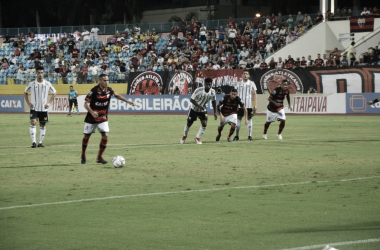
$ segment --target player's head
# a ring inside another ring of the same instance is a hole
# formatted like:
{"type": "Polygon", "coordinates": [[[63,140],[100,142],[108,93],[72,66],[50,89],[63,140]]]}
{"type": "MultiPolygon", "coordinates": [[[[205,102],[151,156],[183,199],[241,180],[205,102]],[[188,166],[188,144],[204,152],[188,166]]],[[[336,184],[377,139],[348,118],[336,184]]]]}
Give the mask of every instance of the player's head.
{"type": "Polygon", "coordinates": [[[43,80],[44,72],[44,68],[42,67],[37,67],[36,69],[37,79],[39,80],[43,80]]]}
{"type": "Polygon", "coordinates": [[[100,87],[105,88],[108,86],[109,80],[108,75],[104,74],[100,74],[102,75],[99,75],[99,83],[100,87]]]}
{"type": "Polygon", "coordinates": [[[249,70],[243,70],[242,77],[244,81],[247,81],[249,79],[250,75],[249,70]]]}
{"type": "Polygon", "coordinates": [[[287,90],[288,88],[289,83],[288,80],[284,79],[286,80],[284,80],[281,82],[281,86],[282,90],[287,90]]]}
{"type": "Polygon", "coordinates": [[[235,88],[231,90],[230,94],[230,98],[233,100],[237,97],[238,93],[237,92],[237,88],[236,90],[235,88]]]}
{"type": "Polygon", "coordinates": [[[204,88],[205,92],[209,92],[210,88],[211,90],[212,84],[212,78],[207,78],[206,77],[205,82],[204,88]]]}
{"type": "Polygon", "coordinates": [[[73,86],[70,86],[70,90],[72,91],[73,90],[73,86]]]}

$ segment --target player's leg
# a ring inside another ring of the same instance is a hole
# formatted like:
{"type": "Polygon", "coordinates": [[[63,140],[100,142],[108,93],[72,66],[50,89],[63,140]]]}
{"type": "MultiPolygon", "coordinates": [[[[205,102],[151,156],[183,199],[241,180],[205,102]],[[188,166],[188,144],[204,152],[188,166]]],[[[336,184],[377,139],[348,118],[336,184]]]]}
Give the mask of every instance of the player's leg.
{"type": "Polygon", "coordinates": [[[234,134],[236,128],[237,120],[238,122],[237,115],[238,114],[233,114],[228,116],[227,117],[226,122],[230,123],[231,125],[230,131],[228,136],[227,139],[228,142],[232,142],[231,136],[234,134]]]}
{"type": "Polygon", "coordinates": [[[207,125],[207,121],[208,119],[207,114],[203,114],[202,112],[199,117],[201,121],[201,126],[195,138],[195,140],[197,143],[198,144],[202,144],[201,139],[200,141],[201,135],[205,132],[207,125]]]}
{"type": "Polygon", "coordinates": [[[264,123],[264,128],[263,139],[267,139],[267,131],[271,123],[275,121],[276,115],[275,113],[268,110],[267,111],[267,117],[265,125],[264,123]]]}
{"type": "Polygon", "coordinates": [[[39,140],[38,147],[44,147],[42,143],[44,138],[46,134],[46,123],[40,121],[40,127],[39,140]]]}
{"type": "Polygon", "coordinates": [[[36,148],[36,126],[38,118],[35,111],[34,110],[30,110],[30,135],[32,140],[32,144],[31,146],[32,148],[36,148]]]}
{"type": "Polygon", "coordinates": [[[184,128],[184,132],[182,137],[180,141],[180,142],[182,145],[185,141],[187,137],[188,132],[193,123],[193,122],[197,120],[196,112],[194,110],[190,109],[189,110],[187,118],[187,123],[184,128]]]}
{"type": "Polygon", "coordinates": [[[224,126],[227,122],[226,119],[227,121],[226,116],[223,122],[219,121],[218,131],[218,135],[216,137],[216,141],[219,141],[222,134],[222,133],[224,126]]]}
{"type": "Polygon", "coordinates": [[[69,100],[68,114],[68,116],[71,116],[71,111],[73,103],[73,100],[69,100]]]}
{"type": "Polygon", "coordinates": [[[80,115],[79,109],[77,104],[75,107],[77,111],[77,114],[80,115]]]}
{"type": "Polygon", "coordinates": [[[252,116],[254,115],[253,113],[253,109],[249,108],[247,109],[248,113],[248,118],[247,116],[248,122],[247,126],[248,134],[248,139],[249,141],[253,141],[252,136],[252,116]]]}
{"type": "Polygon", "coordinates": [[[236,124],[235,123],[231,123],[231,126],[229,134],[227,138],[228,143],[229,142],[232,142],[231,136],[234,134],[236,128],[236,124]]]}
{"type": "Polygon", "coordinates": [[[46,123],[49,122],[48,116],[48,112],[38,112],[39,120],[40,124],[40,128],[39,139],[38,147],[44,147],[42,143],[44,138],[46,134],[46,123]]]}
{"type": "Polygon", "coordinates": [[[108,122],[104,122],[97,125],[98,129],[102,136],[101,142],[100,142],[98,154],[97,159],[97,163],[107,164],[105,163],[108,163],[102,157],[102,155],[106,148],[108,140],[108,136],[109,130],[108,122]]]}
{"type": "Polygon", "coordinates": [[[244,117],[244,110],[241,108],[239,108],[237,115],[236,131],[236,134],[233,140],[234,141],[238,141],[239,139],[239,132],[240,130],[242,117],[244,117]]]}
{"type": "Polygon", "coordinates": [[[96,128],[96,124],[93,124],[85,123],[84,128],[84,136],[82,140],[82,147],[81,162],[82,164],[86,164],[86,151],[89,141],[89,140],[91,136],[93,132],[94,133],[96,128]]]}
{"type": "Polygon", "coordinates": [[[282,136],[281,134],[285,126],[285,124],[286,118],[285,113],[283,109],[281,109],[278,113],[277,119],[280,121],[279,130],[277,135],[278,139],[282,140],[282,136]]]}

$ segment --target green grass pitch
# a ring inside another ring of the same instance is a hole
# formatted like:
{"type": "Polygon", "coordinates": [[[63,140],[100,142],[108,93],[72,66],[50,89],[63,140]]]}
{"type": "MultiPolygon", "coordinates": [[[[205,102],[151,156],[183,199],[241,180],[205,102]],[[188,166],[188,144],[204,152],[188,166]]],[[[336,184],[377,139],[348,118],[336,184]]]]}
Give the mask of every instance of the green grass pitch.
{"type": "Polygon", "coordinates": [[[87,154],[88,165],[80,165],[81,142],[83,135],[84,116],[51,115],[44,142],[45,148],[30,149],[28,114],[1,114],[0,125],[2,129],[0,155],[0,249],[40,249],[230,249],[254,249],[262,250],[285,249],[322,249],[321,244],[342,243],[334,248],[341,250],[366,249],[380,250],[380,137],[378,116],[289,116],[283,134],[284,141],[277,140],[278,122],[271,124],[268,133],[268,140],[261,139],[266,116],[253,117],[253,142],[247,142],[247,127],[242,125],[239,142],[227,143],[226,139],[229,129],[227,125],[220,142],[215,142],[218,122],[210,116],[206,132],[202,137],[203,145],[196,145],[193,139],[200,126],[199,121],[194,122],[185,145],[179,145],[187,115],[109,115],[110,130],[108,145],[103,157],[110,162],[115,155],[123,155],[127,165],[117,170],[111,164],[101,165],[95,163],[100,140],[98,131],[90,138],[87,154]]]}

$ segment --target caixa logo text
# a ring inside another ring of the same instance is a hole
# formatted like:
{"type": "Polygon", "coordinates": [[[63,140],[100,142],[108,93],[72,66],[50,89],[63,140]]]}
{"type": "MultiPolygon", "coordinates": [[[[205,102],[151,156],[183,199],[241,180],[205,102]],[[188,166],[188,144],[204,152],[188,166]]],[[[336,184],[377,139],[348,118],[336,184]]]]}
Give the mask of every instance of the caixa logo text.
{"type": "Polygon", "coordinates": [[[0,103],[1,107],[4,108],[22,108],[22,105],[20,100],[2,100],[0,103]]]}
{"type": "Polygon", "coordinates": [[[378,102],[372,105],[369,106],[372,108],[380,108],[380,102],[378,102]]]}

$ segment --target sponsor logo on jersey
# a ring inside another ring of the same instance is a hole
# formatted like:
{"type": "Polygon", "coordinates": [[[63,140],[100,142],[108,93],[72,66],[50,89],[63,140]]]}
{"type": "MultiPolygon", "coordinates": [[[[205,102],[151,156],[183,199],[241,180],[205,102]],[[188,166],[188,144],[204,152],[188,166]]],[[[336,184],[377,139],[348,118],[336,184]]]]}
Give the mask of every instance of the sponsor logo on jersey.
{"type": "Polygon", "coordinates": [[[273,69],[264,74],[261,78],[260,81],[261,88],[263,93],[267,91],[270,93],[276,88],[280,86],[281,82],[284,80],[288,80],[289,84],[289,85],[288,89],[290,94],[303,93],[303,85],[301,80],[296,74],[291,71],[284,69],[280,70],[276,69],[273,69]]]}
{"type": "Polygon", "coordinates": [[[177,87],[178,87],[179,90],[181,95],[191,94],[192,93],[193,83],[193,79],[192,75],[187,72],[183,71],[179,71],[179,72],[174,74],[174,75],[170,81],[169,86],[169,93],[172,94],[173,94],[177,87]]]}
{"type": "Polygon", "coordinates": [[[160,95],[161,91],[163,87],[163,81],[160,75],[154,72],[148,72],[150,71],[139,74],[135,79],[134,79],[131,85],[130,91],[129,95],[160,95]]]}
{"type": "Polygon", "coordinates": [[[108,105],[108,101],[104,102],[95,102],[95,106],[107,106],[108,105]]]}

